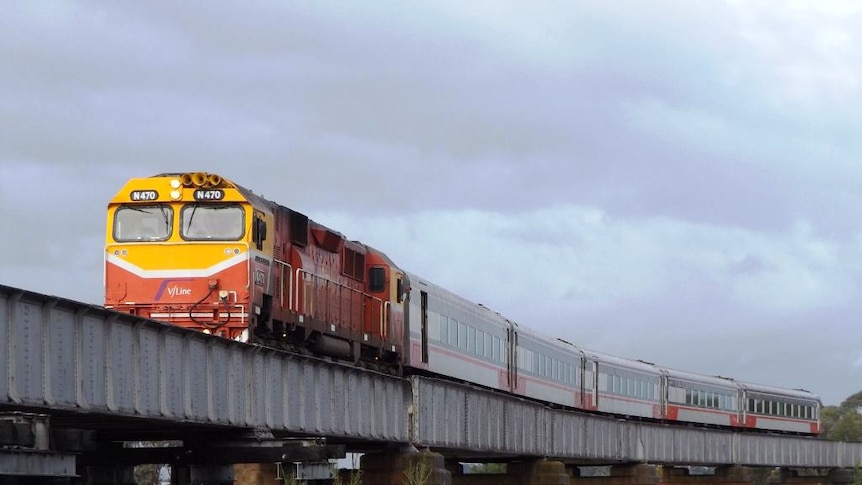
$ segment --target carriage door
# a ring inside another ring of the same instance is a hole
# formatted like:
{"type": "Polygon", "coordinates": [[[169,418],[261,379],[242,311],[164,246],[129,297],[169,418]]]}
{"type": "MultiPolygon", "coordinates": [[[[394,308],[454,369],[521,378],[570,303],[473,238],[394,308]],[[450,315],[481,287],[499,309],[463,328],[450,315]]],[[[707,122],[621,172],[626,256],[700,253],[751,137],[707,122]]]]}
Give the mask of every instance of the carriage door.
{"type": "Polygon", "coordinates": [[[660,411],[660,418],[667,418],[668,414],[669,391],[670,383],[668,376],[666,371],[661,370],[660,374],[659,387],[660,411]]]}
{"type": "Polygon", "coordinates": [[[429,359],[428,340],[428,296],[427,292],[423,291],[420,293],[421,297],[421,363],[428,363],[429,359]]]}
{"type": "Polygon", "coordinates": [[[581,384],[581,394],[583,402],[582,406],[588,409],[596,409],[598,405],[598,361],[586,357],[582,360],[583,370],[583,376],[581,384]]]}
{"type": "Polygon", "coordinates": [[[518,389],[518,354],[517,350],[518,344],[518,335],[514,325],[510,325],[507,329],[507,371],[508,383],[510,390],[518,389]]]}

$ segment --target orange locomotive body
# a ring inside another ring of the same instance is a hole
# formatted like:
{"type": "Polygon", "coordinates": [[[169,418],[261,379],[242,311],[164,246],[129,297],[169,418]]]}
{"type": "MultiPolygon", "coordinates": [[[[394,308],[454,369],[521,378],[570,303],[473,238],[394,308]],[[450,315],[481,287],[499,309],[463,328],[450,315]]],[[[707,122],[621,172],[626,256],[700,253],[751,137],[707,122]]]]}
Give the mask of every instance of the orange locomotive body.
{"type": "Polygon", "coordinates": [[[108,208],[105,260],[106,307],[216,334],[231,339],[304,350],[352,361],[398,363],[404,343],[404,297],[408,277],[382,253],[315,222],[304,215],[263,198],[215,174],[198,172],[160,175],[130,180],[111,201],[108,208]]]}

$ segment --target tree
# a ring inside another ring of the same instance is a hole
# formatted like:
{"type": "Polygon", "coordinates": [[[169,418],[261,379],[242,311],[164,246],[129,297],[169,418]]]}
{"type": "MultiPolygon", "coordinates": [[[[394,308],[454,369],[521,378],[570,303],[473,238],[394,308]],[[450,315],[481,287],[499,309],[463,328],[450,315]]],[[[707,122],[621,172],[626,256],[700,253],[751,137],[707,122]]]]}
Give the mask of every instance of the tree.
{"type": "Polygon", "coordinates": [[[838,406],[830,406],[824,407],[821,413],[821,417],[822,435],[827,439],[839,441],[862,441],[862,415],[860,415],[858,409],[862,408],[862,390],[848,397],[838,406]]]}
{"type": "Polygon", "coordinates": [[[852,411],[845,412],[831,428],[827,436],[828,439],[839,441],[862,441],[862,418],[854,408],[852,411]]]}

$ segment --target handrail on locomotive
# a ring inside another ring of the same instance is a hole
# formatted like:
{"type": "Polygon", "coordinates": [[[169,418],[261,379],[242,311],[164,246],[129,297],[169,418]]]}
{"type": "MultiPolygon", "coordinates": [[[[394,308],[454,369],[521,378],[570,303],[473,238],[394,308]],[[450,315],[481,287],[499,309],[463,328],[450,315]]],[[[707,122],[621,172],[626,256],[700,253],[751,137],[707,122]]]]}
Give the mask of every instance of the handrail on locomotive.
{"type": "Polygon", "coordinates": [[[284,285],[286,279],[288,286],[288,311],[299,312],[300,293],[302,292],[302,303],[306,314],[320,316],[321,319],[335,323],[344,323],[353,324],[356,313],[360,314],[363,332],[366,328],[366,314],[365,309],[370,303],[373,315],[375,306],[381,310],[376,312],[379,316],[378,329],[381,335],[385,337],[389,335],[388,315],[390,308],[390,302],[381,299],[301,268],[294,269],[289,263],[276,259],[275,261],[280,267],[280,284],[279,301],[284,304],[284,285]],[[346,322],[343,314],[345,310],[343,303],[346,299],[341,295],[344,291],[360,296],[362,307],[359,312],[353,311],[354,300],[348,296],[348,306],[347,313],[349,317],[346,322]],[[330,285],[336,288],[338,296],[335,300],[335,310],[330,299],[331,292],[327,289],[330,285]],[[302,291],[301,285],[293,283],[296,281],[311,282],[313,289],[302,291]],[[325,296],[324,302],[319,302],[318,296],[321,288],[318,282],[323,282],[326,290],[322,292],[325,296]],[[321,303],[325,313],[315,313],[316,303],[321,303]],[[332,321],[332,315],[337,313],[339,318],[332,321]]]}

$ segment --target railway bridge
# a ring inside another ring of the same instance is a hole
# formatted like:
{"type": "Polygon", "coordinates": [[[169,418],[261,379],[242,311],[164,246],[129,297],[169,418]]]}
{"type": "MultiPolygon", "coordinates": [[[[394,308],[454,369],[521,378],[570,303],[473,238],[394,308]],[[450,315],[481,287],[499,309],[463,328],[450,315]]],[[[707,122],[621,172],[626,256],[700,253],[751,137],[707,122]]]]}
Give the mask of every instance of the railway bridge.
{"type": "Polygon", "coordinates": [[[843,483],[851,480],[847,471],[862,462],[862,444],[825,441],[817,438],[748,433],[628,421],[564,410],[474,387],[423,376],[400,378],[333,362],[251,346],[61,298],[0,285],[0,476],[44,476],[91,483],[117,483],[134,463],[172,463],[182,467],[189,483],[230,482],[232,464],[321,460],[351,452],[364,452],[365,483],[398,483],[391,478],[419,457],[432,463],[434,483],[574,483],[586,480],[598,485],[653,483],[691,484],[695,482],[750,483],[750,469],[779,467],[772,483],[843,483]],[[457,462],[501,461],[510,463],[508,475],[493,477],[463,475],[457,462]],[[610,467],[602,478],[578,477],[578,470],[598,465],[610,467]],[[791,470],[829,470],[829,475],[793,474],[791,470]],[[690,475],[692,467],[709,467],[710,475],[690,475]],[[129,447],[129,443],[163,443],[155,447],[129,447]]]}

